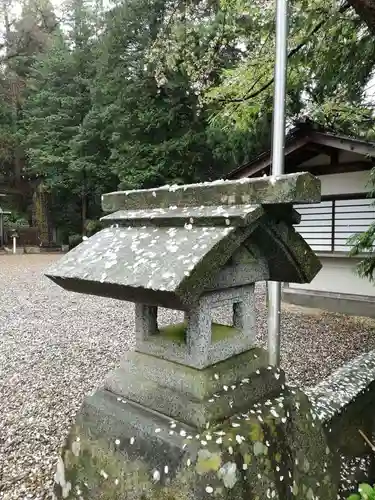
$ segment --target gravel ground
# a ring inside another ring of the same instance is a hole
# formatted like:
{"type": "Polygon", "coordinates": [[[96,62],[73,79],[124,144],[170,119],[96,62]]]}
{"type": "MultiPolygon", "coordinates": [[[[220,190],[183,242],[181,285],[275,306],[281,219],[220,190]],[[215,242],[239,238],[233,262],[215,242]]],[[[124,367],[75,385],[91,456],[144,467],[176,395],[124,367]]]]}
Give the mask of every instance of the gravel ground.
{"type": "MultiPolygon", "coordinates": [[[[47,255],[0,256],[0,499],[50,499],[52,481],[58,449],[62,443],[85,394],[91,392],[117,363],[125,351],[133,345],[133,322],[132,305],[112,300],[67,293],[42,276],[43,270],[58,257],[47,255]]],[[[306,314],[295,308],[284,308],[282,314],[282,364],[290,380],[301,385],[312,385],[356,354],[375,348],[375,322],[324,313],[306,314]]],[[[264,345],[266,337],[266,319],[263,287],[258,287],[257,300],[259,343],[264,345]]],[[[169,322],[175,313],[163,310],[160,314],[163,322],[169,322]]]]}

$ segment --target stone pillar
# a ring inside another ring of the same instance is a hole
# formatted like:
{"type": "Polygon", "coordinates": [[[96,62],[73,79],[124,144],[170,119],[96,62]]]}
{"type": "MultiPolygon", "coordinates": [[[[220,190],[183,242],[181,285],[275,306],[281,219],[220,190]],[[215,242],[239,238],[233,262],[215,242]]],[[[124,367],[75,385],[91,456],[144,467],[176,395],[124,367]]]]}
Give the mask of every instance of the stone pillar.
{"type": "Polygon", "coordinates": [[[255,315],[254,292],[250,293],[245,293],[242,300],[234,303],[233,306],[233,326],[239,330],[242,331],[243,335],[250,339],[255,343],[256,335],[256,320],[255,315]]]}
{"type": "Polygon", "coordinates": [[[211,315],[208,307],[200,302],[197,307],[190,310],[186,314],[188,321],[186,335],[187,349],[189,354],[196,362],[198,366],[206,361],[211,343],[211,315]]]}
{"type": "Polygon", "coordinates": [[[147,340],[149,337],[158,333],[157,316],[157,307],[138,303],[135,303],[135,330],[136,338],[137,342],[141,342],[147,340]]]}

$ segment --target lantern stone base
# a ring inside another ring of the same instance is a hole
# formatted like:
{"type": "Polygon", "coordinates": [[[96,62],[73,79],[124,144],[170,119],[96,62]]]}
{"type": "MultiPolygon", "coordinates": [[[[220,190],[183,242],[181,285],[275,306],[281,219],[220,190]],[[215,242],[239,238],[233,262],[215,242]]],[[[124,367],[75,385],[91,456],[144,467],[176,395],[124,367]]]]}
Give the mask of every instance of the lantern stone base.
{"type": "Polygon", "coordinates": [[[55,498],[102,500],[208,500],[212,498],[223,500],[264,500],[268,498],[283,500],[290,498],[298,500],[314,499],[335,500],[337,495],[338,467],[326,443],[322,429],[311,417],[309,404],[304,394],[285,391],[276,398],[251,407],[248,413],[237,416],[219,425],[201,431],[170,419],[163,415],[122,399],[106,390],[100,390],[86,399],[59,459],[55,479],[55,498]]]}
{"type": "Polygon", "coordinates": [[[261,349],[253,349],[248,352],[204,370],[197,370],[140,353],[129,353],[119,368],[110,374],[104,386],[86,399],[59,459],[55,480],[55,494],[58,499],[71,498],[97,500],[197,500],[215,498],[222,500],[304,499],[336,500],[338,469],[326,442],[323,430],[314,418],[306,396],[302,393],[284,388],[284,373],[266,365],[267,353],[261,349]]]}
{"type": "Polygon", "coordinates": [[[263,349],[255,348],[220,363],[201,370],[158,358],[144,353],[129,352],[119,368],[110,374],[104,384],[104,388],[127,401],[131,401],[197,428],[204,428],[207,422],[213,423],[222,421],[237,413],[246,411],[250,406],[263,398],[279,393],[284,382],[284,373],[267,366],[267,353],[263,349]]]}

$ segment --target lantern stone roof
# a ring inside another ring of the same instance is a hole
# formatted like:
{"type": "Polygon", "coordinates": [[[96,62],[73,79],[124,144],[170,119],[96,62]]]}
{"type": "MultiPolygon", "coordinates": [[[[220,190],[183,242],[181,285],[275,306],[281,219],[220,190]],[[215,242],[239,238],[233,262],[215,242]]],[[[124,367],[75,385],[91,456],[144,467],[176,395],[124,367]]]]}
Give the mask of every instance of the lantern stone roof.
{"type": "MultiPolygon", "coordinates": [[[[263,269],[256,280],[266,279],[300,282],[310,281],[320,269],[320,262],[291,224],[299,219],[292,207],[291,203],[316,202],[320,200],[320,182],[310,174],[299,173],[276,178],[246,179],[144,190],[110,193],[103,196],[103,209],[116,212],[106,216],[101,220],[111,225],[85,241],[68,253],[47,272],[47,276],[65,289],[148,304],[180,309],[191,307],[205,291],[213,288],[223,268],[233,269],[250,264],[263,269]]],[[[231,282],[235,287],[239,272],[231,282]]],[[[241,285],[247,279],[242,277],[241,285]]]]}
{"type": "Polygon", "coordinates": [[[229,206],[246,204],[305,203],[312,203],[312,199],[320,202],[320,183],[313,175],[305,173],[293,174],[249,179],[245,178],[237,180],[220,180],[196,184],[164,186],[158,188],[127,191],[120,191],[106,194],[102,196],[102,207],[105,212],[112,212],[122,209],[131,210],[160,208],[169,209],[173,207],[229,206]]]}

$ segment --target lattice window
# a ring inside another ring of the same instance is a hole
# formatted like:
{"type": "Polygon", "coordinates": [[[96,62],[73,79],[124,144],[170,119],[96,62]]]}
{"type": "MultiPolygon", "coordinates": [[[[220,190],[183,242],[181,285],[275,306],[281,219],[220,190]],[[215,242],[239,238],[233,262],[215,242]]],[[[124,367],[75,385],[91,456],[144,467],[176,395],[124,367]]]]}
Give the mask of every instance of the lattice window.
{"type": "Polygon", "coordinates": [[[366,231],[370,225],[375,221],[375,209],[374,200],[369,198],[338,199],[324,200],[321,203],[308,205],[295,205],[296,210],[301,214],[301,222],[296,228],[309,244],[314,251],[321,252],[348,252],[350,248],[348,240],[352,235],[366,231]]]}

